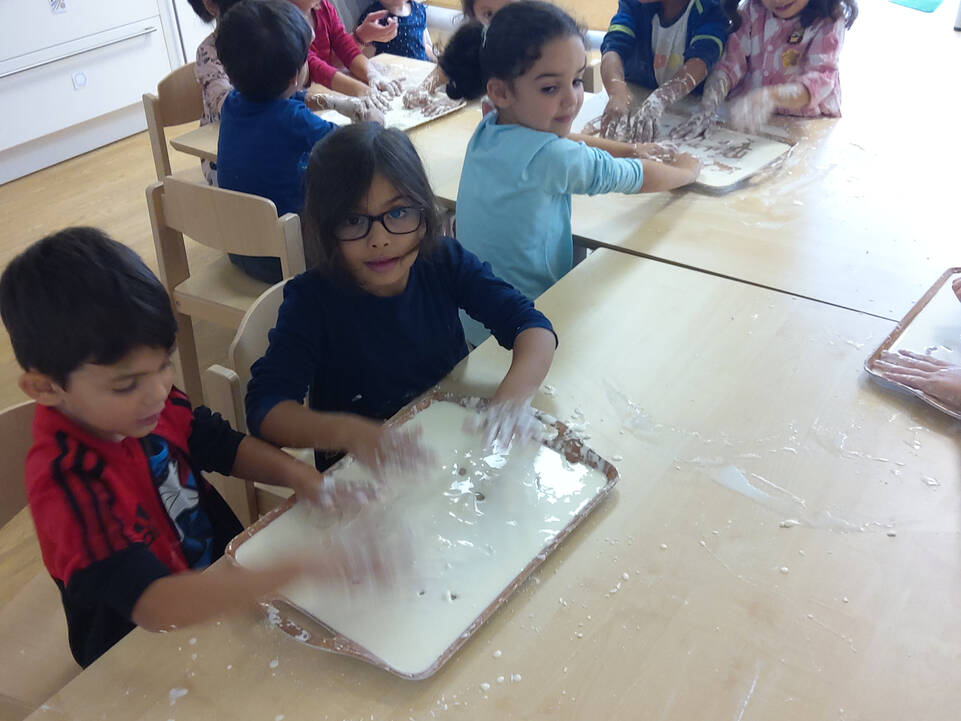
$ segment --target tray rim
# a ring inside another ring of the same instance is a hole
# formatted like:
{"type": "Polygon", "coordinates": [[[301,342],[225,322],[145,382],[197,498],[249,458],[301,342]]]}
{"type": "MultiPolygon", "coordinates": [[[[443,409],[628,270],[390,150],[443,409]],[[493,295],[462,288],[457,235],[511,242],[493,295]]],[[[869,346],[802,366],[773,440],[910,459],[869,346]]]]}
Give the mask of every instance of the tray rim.
{"type": "Polygon", "coordinates": [[[961,412],[951,409],[938,399],[928,394],[895,381],[885,378],[874,368],[874,364],[879,360],[881,354],[896,343],[914,320],[952,277],[961,274],[961,266],[948,268],[909,310],[907,314],[898,322],[894,329],[865,360],[863,366],[871,378],[883,386],[896,389],[907,393],[918,398],[929,405],[946,414],[961,421],[961,412]]]}
{"type": "MultiPolygon", "coordinates": [[[[529,562],[428,667],[418,672],[406,672],[395,668],[372,652],[303,610],[281,593],[274,594],[259,603],[268,615],[278,614],[274,620],[281,631],[306,645],[360,660],[408,680],[422,680],[434,675],[513,594],[527,579],[610,493],[620,478],[618,469],[592,449],[563,422],[534,408],[535,415],[544,423],[557,429],[558,435],[541,443],[563,454],[569,461],[586,464],[602,472],[607,479],[606,484],[593,495],[549,542],[539,550],[529,562]],[[283,609],[291,609],[304,618],[304,622],[317,628],[307,628],[285,614],[283,609]]],[[[441,390],[435,387],[401,410],[384,424],[392,426],[403,424],[436,402],[453,402],[468,408],[483,409],[489,402],[485,399],[441,390]]],[[[240,566],[236,558],[237,550],[247,541],[293,507],[297,500],[294,494],[282,504],[258,519],[230,541],[224,554],[230,563],[240,566]]],[[[332,472],[352,461],[351,456],[345,456],[327,470],[332,472]]]]}

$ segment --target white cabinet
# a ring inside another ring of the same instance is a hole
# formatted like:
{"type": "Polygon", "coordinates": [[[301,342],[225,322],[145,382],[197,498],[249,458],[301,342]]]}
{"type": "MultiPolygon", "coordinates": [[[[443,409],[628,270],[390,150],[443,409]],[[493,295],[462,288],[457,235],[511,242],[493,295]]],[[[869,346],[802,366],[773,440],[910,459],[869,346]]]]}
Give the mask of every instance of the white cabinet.
{"type": "Polygon", "coordinates": [[[158,81],[183,61],[171,0],[0,0],[0,125],[0,183],[144,129],[145,125],[140,97],[146,92],[155,91],[158,81]]]}
{"type": "Polygon", "coordinates": [[[197,47],[214,29],[213,23],[207,24],[202,22],[190,6],[187,0],[174,0],[178,24],[186,62],[194,61],[197,47]]]}

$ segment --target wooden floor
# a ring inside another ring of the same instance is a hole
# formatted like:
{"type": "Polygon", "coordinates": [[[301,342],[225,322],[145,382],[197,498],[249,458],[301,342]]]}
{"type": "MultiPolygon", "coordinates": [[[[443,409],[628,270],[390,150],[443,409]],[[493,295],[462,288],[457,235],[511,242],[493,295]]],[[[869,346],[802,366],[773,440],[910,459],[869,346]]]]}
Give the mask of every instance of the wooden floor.
{"type": "MultiPolygon", "coordinates": [[[[0,268],[5,268],[10,260],[32,243],[50,233],[71,225],[88,225],[98,227],[138,252],[152,270],[158,270],[145,199],[145,188],[156,179],[147,133],[140,133],[12,182],[0,186],[0,218],[4,219],[0,233],[0,268]]],[[[198,320],[194,325],[202,367],[225,360],[226,348],[233,336],[233,332],[198,320]]],[[[21,371],[16,362],[5,330],[0,336],[0,407],[6,407],[26,399],[15,383],[21,371]]],[[[197,160],[172,150],[171,159],[175,171],[192,167],[197,160]]],[[[192,243],[188,251],[190,260],[202,261],[214,253],[192,243]]],[[[170,129],[168,138],[187,131],[190,126],[170,129]]]]}

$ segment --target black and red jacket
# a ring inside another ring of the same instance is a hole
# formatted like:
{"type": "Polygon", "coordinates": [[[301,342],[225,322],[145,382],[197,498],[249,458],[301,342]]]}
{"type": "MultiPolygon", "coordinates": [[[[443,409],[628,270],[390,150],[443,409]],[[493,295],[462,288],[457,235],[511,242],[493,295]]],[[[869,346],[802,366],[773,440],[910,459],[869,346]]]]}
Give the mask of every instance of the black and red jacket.
{"type": "MultiPolygon", "coordinates": [[[[160,498],[149,465],[144,439],[127,438],[115,443],[93,435],[53,408],[37,405],[33,426],[34,443],[26,459],[25,487],[45,566],[61,591],[67,621],[71,651],[81,667],[91,663],[133,628],[131,613],[141,594],[155,579],[189,569],[177,531],[160,498]]],[[[215,559],[221,555],[228,541],[242,529],[238,520],[217,492],[202,477],[199,471],[215,471],[229,476],[242,437],[219,416],[202,407],[192,410],[185,394],[173,388],[153,434],[166,441],[183,483],[192,472],[199,491],[199,502],[210,519],[215,559]]]]}

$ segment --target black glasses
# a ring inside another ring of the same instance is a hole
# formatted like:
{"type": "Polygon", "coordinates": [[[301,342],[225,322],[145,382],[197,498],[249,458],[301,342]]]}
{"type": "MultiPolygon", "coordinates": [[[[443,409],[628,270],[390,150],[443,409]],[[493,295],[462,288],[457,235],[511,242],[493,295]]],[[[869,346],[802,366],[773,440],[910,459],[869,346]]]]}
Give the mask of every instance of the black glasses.
{"type": "Polygon", "coordinates": [[[413,232],[419,228],[423,219],[423,209],[415,207],[396,207],[376,216],[357,213],[348,214],[341,223],[334,228],[334,236],[341,241],[359,240],[367,236],[374,222],[379,221],[390,234],[404,234],[413,232]]]}

